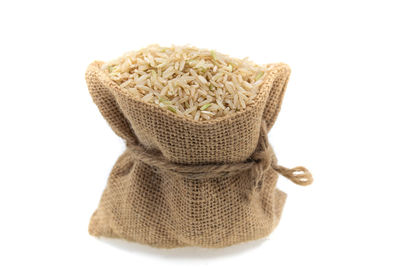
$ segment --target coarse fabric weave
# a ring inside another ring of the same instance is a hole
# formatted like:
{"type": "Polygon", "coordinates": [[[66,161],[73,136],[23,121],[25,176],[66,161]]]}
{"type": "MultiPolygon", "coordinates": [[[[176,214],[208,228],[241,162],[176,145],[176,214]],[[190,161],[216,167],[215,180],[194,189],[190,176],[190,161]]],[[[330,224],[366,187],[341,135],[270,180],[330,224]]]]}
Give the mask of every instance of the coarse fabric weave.
{"type": "Polygon", "coordinates": [[[188,246],[211,247],[225,247],[238,243],[257,239],[267,236],[278,224],[286,197],[286,194],[276,188],[278,169],[266,167],[266,171],[256,174],[252,168],[235,173],[217,175],[201,179],[178,172],[147,164],[145,160],[139,160],[135,148],[142,147],[144,152],[160,156],[166,161],[179,166],[207,166],[207,164],[234,164],[248,161],[256,151],[261,149],[260,138],[264,124],[266,133],[271,129],[277,117],[290,73],[289,67],[283,63],[275,64],[268,72],[253,105],[249,106],[243,111],[208,121],[195,121],[172,113],[150,104],[134,99],[131,94],[114,83],[101,69],[103,62],[94,62],[87,68],[86,79],[89,90],[94,102],[115,133],[126,141],[127,148],[114,165],[97,209],[92,216],[89,227],[90,235],[120,238],[156,247],[169,248],[188,246]]]}

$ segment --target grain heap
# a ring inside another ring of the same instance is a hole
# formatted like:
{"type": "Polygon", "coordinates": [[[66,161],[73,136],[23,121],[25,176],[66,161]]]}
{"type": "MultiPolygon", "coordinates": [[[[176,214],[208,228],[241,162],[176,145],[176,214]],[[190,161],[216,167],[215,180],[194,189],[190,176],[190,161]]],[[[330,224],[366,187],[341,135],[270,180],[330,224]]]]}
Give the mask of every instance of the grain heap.
{"type": "Polygon", "coordinates": [[[102,68],[109,76],[115,82],[122,88],[129,90],[136,99],[140,99],[145,102],[155,104],[172,112],[196,120],[207,120],[245,109],[249,105],[253,104],[266,72],[268,66],[259,66],[246,59],[236,59],[214,51],[185,46],[162,47],[157,45],[152,45],[138,51],[130,52],[115,60],[104,64],[102,68]]]}

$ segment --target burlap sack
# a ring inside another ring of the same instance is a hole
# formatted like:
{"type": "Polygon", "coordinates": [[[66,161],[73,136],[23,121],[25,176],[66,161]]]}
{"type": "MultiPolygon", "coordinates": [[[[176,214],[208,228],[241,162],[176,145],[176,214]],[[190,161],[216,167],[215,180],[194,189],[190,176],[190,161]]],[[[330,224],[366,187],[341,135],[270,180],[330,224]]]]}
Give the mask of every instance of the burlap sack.
{"type": "Polygon", "coordinates": [[[209,121],[195,121],[182,117],[149,104],[133,99],[131,95],[109,79],[100,69],[102,62],[94,62],[87,68],[86,77],[89,90],[94,102],[115,133],[128,142],[124,153],[120,156],[112,170],[98,208],[92,216],[89,227],[89,233],[95,236],[117,237],[156,247],[170,248],[183,246],[222,247],[267,236],[278,224],[287,194],[275,188],[279,172],[299,184],[310,184],[311,176],[305,168],[287,169],[276,164],[276,158],[267,140],[267,133],[274,123],[278,115],[290,72],[289,66],[282,64],[276,64],[269,70],[261,90],[252,106],[241,112],[209,121]]]}

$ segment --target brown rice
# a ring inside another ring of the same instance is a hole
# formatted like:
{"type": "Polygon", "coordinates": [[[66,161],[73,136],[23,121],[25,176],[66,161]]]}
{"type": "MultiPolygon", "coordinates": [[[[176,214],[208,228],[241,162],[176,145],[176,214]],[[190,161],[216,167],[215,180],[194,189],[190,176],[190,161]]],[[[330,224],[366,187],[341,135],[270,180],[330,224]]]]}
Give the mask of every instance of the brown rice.
{"type": "Polygon", "coordinates": [[[194,47],[182,46],[162,47],[158,45],[152,45],[138,51],[129,52],[117,59],[104,64],[102,69],[108,74],[110,78],[120,86],[131,92],[134,97],[148,103],[157,105],[171,112],[196,120],[207,120],[226,115],[246,108],[246,106],[251,105],[260,88],[268,66],[260,66],[255,64],[247,59],[236,59],[212,50],[198,49],[194,47]]]}

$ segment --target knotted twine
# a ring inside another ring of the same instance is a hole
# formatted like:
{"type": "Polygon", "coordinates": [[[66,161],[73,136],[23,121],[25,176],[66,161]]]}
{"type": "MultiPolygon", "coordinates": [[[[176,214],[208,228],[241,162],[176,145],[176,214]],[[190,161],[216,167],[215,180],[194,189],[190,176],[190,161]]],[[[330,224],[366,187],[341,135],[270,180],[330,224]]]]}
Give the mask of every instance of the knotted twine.
{"type": "Polygon", "coordinates": [[[253,171],[257,181],[262,179],[264,173],[271,168],[278,173],[292,181],[294,183],[303,186],[309,185],[313,182],[313,178],[310,172],[304,166],[299,166],[292,168],[287,168],[277,164],[277,159],[273,150],[268,141],[267,130],[267,126],[265,120],[261,124],[259,145],[260,149],[254,153],[249,159],[244,162],[233,163],[213,164],[191,165],[174,163],[166,159],[161,153],[148,150],[140,144],[127,143],[127,147],[131,150],[133,158],[142,162],[150,166],[155,167],[161,170],[177,173],[191,179],[203,179],[233,175],[249,170],[253,171]]]}

